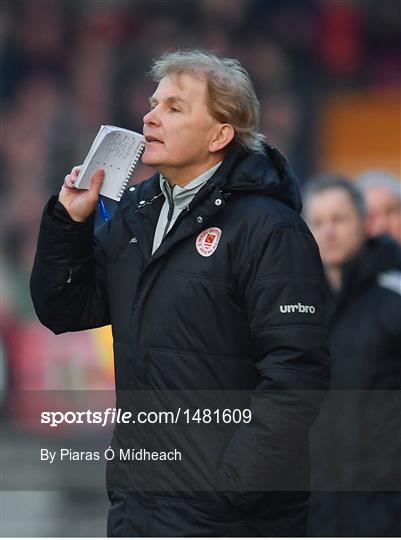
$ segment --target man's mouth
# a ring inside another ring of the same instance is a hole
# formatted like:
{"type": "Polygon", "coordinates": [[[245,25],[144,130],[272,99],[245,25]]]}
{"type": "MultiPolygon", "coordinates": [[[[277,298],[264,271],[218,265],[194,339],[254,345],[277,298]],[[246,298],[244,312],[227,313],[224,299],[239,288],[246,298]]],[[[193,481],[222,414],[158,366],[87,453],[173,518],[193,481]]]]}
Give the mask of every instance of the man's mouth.
{"type": "Polygon", "coordinates": [[[158,143],[162,144],[162,141],[154,137],[150,136],[145,136],[145,139],[147,143],[158,143]]]}

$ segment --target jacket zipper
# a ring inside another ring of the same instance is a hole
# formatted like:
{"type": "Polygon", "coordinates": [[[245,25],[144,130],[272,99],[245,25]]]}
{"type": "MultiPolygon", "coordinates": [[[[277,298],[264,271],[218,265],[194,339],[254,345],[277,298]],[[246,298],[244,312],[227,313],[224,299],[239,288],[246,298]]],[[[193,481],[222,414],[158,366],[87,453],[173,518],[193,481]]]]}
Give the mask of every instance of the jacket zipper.
{"type": "Polygon", "coordinates": [[[163,233],[163,239],[164,239],[167,233],[173,216],[174,208],[174,203],[173,196],[172,196],[175,185],[174,184],[171,188],[171,193],[167,187],[167,196],[169,207],[167,218],[167,222],[163,233]]]}

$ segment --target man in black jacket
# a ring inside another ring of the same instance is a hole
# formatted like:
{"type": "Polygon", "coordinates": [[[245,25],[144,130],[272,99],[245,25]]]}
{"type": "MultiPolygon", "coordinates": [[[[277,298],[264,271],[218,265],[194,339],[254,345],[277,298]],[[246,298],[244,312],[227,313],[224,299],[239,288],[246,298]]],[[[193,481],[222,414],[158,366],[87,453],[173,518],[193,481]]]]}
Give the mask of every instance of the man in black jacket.
{"type": "Polygon", "coordinates": [[[308,534],[316,536],[401,536],[401,530],[401,293],[401,249],[388,235],[367,239],[365,203],[361,193],[346,178],[326,177],[311,186],[305,202],[307,219],[319,245],[327,280],[329,331],[333,357],[331,391],[324,401],[319,418],[311,430],[312,498],[308,534]]]}
{"type": "Polygon", "coordinates": [[[264,138],[258,131],[259,105],[248,75],[238,62],[197,51],[168,53],[153,64],[153,76],[158,85],[144,119],[145,150],[142,162],[155,167],[159,174],[127,190],[113,218],[93,233],[93,217],[104,172],[95,172],[88,192],[73,188],[79,167],[67,175],[58,199],[52,197],[44,212],[31,281],[32,296],[39,319],[56,333],[81,330],[112,323],[114,341],[117,406],[131,411],[190,410],[171,425],[139,426],[116,424],[112,444],[118,459],[108,463],[107,482],[111,506],[108,523],[109,536],[155,536],[303,535],[305,530],[309,483],[308,434],[328,385],[329,355],[324,317],[323,272],[316,243],[300,216],[301,202],[298,187],[285,158],[277,150],[264,144],[264,138]],[[126,448],[158,451],[179,449],[182,461],[142,463],[126,460],[126,448]]]}

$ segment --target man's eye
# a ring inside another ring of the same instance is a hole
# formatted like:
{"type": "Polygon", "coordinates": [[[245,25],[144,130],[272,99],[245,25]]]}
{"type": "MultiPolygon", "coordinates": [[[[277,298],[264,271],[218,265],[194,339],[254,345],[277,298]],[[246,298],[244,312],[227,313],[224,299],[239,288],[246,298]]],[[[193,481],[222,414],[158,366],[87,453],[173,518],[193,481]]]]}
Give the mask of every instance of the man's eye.
{"type": "Polygon", "coordinates": [[[170,111],[173,112],[179,112],[179,109],[175,107],[170,107],[170,111]]]}

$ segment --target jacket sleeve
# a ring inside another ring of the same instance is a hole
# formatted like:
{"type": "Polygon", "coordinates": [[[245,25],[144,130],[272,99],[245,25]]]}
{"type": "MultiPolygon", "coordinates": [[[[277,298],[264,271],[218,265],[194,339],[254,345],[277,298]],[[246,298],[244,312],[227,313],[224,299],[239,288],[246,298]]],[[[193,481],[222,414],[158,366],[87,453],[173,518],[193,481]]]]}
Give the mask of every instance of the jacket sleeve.
{"type": "Polygon", "coordinates": [[[241,271],[240,279],[250,326],[250,336],[255,368],[259,375],[259,382],[251,397],[252,422],[243,424],[235,431],[226,448],[218,474],[219,485],[232,504],[248,509],[257,502],[262,492],[281,490],[291,491],[309,490],[308,440],[310,427],[318,412],[321,401],[329,385],[329,363],[330,357],[324,310],[323,273],[317,246],[306,225],[299,228],[288,226],[276,227],[259,239],[257,248],[247,259],[241,271]]]}
{"type": "Polygon", "coordinates": [[[56,334],[93,328],[109,324],[110,318],[105,282],[104,254],[94,235],[94,216],[83,223],[74,222],[67,215],[63,217],[59,210],[54,212],[57,199],[53,197],[45,207],[40,227],[37,249],[30,282],[31,294],[35,310],[39,320],[56,334]]]}

